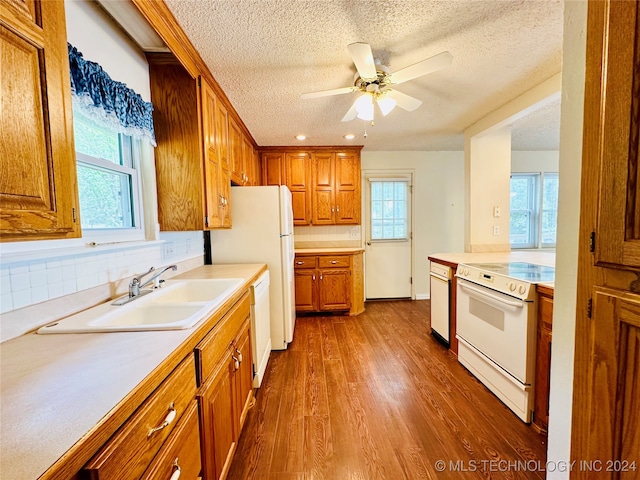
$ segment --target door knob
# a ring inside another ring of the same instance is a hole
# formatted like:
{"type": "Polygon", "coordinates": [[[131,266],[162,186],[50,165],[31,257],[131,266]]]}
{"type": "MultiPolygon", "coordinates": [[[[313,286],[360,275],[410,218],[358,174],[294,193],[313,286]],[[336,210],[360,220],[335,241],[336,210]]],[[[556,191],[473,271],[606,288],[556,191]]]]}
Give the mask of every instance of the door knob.
{"type": "Polygon", "coordinates": [[[366,242],[368,246],[371,246],[371,242],[366,242]]]}

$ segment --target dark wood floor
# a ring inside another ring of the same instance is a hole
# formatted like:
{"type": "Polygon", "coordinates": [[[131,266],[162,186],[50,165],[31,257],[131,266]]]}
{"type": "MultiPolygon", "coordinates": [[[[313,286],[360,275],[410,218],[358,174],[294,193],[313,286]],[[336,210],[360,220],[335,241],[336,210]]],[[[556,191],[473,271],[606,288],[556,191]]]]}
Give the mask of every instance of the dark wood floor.
{"type": "Polygon", "coordinates": [[[366,312],[358,316],[315,316],[297,318],[294,340],[288,350],[272,354],[262,386],[258,391],[254,407],[249,414],[227,479],[311,480],[384,479],[544,479],[544,472],[538,471],[538,466],[544,467],[546,456],[545,438],[523,423],[490,392],[458,363],[457,359],[428,334],[429,302],[423,301],[367,302],[366,312]]]}

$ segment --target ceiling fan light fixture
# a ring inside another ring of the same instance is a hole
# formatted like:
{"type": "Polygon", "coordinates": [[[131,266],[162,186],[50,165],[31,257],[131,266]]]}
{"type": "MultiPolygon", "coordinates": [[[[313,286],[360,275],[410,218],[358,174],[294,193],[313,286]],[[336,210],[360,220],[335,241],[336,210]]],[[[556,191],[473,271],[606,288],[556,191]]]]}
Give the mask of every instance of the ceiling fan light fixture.
{"type": "Polygon", "coordinates": [[[382,96],[377,99],[377,103],[384,117],[385,116],[392,111],[395,107],[397,103],[395,100],[387,96],[382,96]]]}
{"type": "Polygon", "coordinates": [[[355,103],[355,108],[358,113],[357,117],[363,120],[369,121],[373,120],[374,116],[374,112],[373,95],[367,94],[363,94],[355,103]]]}

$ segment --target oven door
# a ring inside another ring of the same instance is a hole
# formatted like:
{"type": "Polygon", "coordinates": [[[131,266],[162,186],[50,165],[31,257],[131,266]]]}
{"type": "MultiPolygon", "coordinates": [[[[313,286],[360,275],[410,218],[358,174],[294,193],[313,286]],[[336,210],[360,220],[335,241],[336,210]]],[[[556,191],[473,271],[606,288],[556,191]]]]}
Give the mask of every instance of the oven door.
{"type": "Polygon", "coordinates": [[[533,355],[535,355],[535,304],[518,299],[468,281],[458,277],[457,286],[457,335],[474,348],[523,384],[531,384],[534,376],[533,363],[533,355]]]}

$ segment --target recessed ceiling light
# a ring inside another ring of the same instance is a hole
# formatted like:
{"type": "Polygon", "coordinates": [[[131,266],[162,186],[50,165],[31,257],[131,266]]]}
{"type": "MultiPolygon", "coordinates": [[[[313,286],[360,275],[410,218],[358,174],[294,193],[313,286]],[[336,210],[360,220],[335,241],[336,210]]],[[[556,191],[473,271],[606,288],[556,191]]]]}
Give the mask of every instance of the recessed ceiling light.
{"type": "Polygon", "coordinates": [[[348,140],[352,140],[356,137],[355,136],[354,134],[348,134],[344,135],[344,138],[348,140]]]}
{"type": "Polygon", "coordinates": [[[298,140],[301,141],[302,141],[306,139],[306,135],[303,134],[299,134],[294,137],[298,140]]]}

